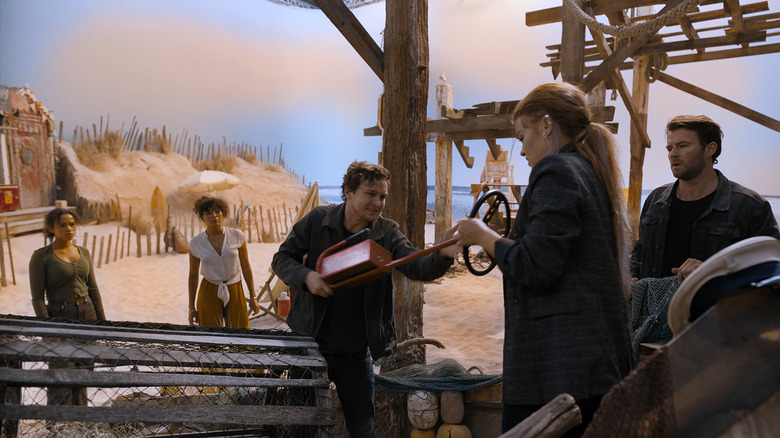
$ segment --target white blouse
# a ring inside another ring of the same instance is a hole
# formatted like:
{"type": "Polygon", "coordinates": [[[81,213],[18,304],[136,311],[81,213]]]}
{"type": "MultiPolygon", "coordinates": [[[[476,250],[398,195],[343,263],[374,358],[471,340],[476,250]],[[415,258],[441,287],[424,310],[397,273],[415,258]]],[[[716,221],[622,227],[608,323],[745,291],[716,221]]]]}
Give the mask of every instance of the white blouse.
{"type": "Polygon", "coordinates": [[[223,227],[223,231],[225,235],[220,256],[209,242],[205,231],[193,237],[189,244],[189,252],[201,261],[200,266],[200,273],[207,281],[218,286],[218,296],[226,306],[230,299],[227,286],[239,282],[241,278],[241,266],[238,249],[245,244],[245,238],[243,232],[235,228],[223,227]]]}

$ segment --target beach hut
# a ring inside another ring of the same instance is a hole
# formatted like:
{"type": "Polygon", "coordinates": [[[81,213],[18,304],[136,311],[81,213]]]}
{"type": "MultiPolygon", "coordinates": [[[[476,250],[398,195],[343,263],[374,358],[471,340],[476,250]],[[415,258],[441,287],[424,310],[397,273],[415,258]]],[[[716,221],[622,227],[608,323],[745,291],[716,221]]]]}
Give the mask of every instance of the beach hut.
{"type": "Polygon", "coordinates": [[[43,217],[55,203],[56,196],[55,143],[55,135],[53,113],[37,99],[34,92],[27,86],[20,88],[0,85],[0,224],[8,225],[8,233],[13,235],[42,229],[43,217]]]}
{"type": "Polygon", "coordinates": [[[53,205],[56,193],[55,177],[54,128],[53,114],[37,98],[32,90],[26,86],[22,88],[8,87],[0,85],[0,181],[4,195],[0,207],[0,211],[9,211],[53,205]],[[9,196],[4,193],[10,191],[13,195],[13,201],[7,203],[9,196]]]}

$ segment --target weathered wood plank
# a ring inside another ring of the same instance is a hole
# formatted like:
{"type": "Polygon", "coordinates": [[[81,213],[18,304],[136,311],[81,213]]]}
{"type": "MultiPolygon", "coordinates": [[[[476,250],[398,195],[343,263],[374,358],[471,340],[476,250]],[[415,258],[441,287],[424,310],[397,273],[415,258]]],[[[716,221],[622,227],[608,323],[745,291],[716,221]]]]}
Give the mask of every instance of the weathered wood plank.
{"type": "Polygon", "coordinates": [[[635,55],[663,53],[686,50],[701,49],[756,42],[762,42],[766,41],[766,31],[751,31],[739,35],[735,34],[717,37],[702,38],[691,40],[678,41],[663,43],[648,44],[635,52],[635,55]]]}
{"type": "Polygon", "coordinates": [[[574,399],[571,395],[564,393],[556,397],[523,421],[505,433],[499,436],[499,438],[545,438],[559,437],[572,428],[582,423],[581,412],[574,399]]]}
{"type": "Polygon", "coordinates": [[[285,354],[237,352],[182,351],[159,348],[125,348],[112,346],[76,344],[58,342],[36,341],[8,341],[0,346],[0,360],[46,361],[66,359],[83,364],[102,363],[112,365],[128,365],[202,367],[242,368],[249,369],[285,369],[291,367],[301,367],[313,369],[325,369],[327,365],[322,357],[285,354]]]}
{"type": "Polygon", "coordinates": [[[769,287],[735,292],[721,299],[668,344],[669,361],[674,393],[675,422],[678,436],[687,436],[701,438],[716,437],[761,405],[780,389],[780,351],[778,347],[780,324],[780,293],[769,287]]]}
{"type": "MultiPolygon", "coordinates": [[[[138,326],[104,325],[99,323],[92,325],[81,322],[77,323],[64,322],[53,320],[49,320],[33,318],[21,318],[10,315],[0,315],[0,327],[7,325],[14,325],[30,327],[48,327],[66,330],[75,326],[81,329],[88,330],[103,331],[107,329],[119,332],[133,332],[163,334],[173,337],[183,334],[196,337],[201,336],[211,337],[214,336],[223,336],[242,339],[256,339],[261,337],[268,339],[278,339],[298,341],[311,341],[312,345],[316,345],[310,337],[282,331],[264,331],[254,330],[250,332],[240,333],[222,333],[211,331],[197,331],[157,328],[138,326]]],[[[173,327],[188,327],[182,326],[170,325],[173,327]]]]}
{"type": "Polygon", "coordinates": [[[254,406],[236,405],[186,406],[139,406],[105,407],[69,406],[64,405],[42,406],[0,405],[0,416],[10,419],[31,419],[65,421],[78,421],[112,423],[129,423],[133,422],[164,423],[172,422],[181,423],[216,424],[243,426],[255,426],[275,424],[317,425],[335,425],[335,411],[318,407],[256,405],[254,406]]]}
{"type": "MultiPolygon", "coordinates": [[[[606,59],[587,75],[580,85],[580,88],[586,93],[588,92],[600,82],[604,80],[612,74],[626,58],[632,55],[649,41],[653,34],[648,33],[633,37],[629,43],[612,52],[606,59]]],[[[685,0],[671,0],[655,16],[659,16],[664,14],[684,1],[685,0]]]]}
{"type": "MultiPolygon", "coordinates": [[[[631,117],[632,121],[637,120],[642,120],[643,116],[640,110],[636,105],[621,74],[616,70],[612,70],[610,74],[614,85],[618,91],[631,117]]],[[[639,141],[649,148],[651,143],[645,127],[640,124],[631,123],[632,134],[636,135],[639,141]]],[[[613,53],[607,45],[602,34],[591,29],[591,33],[597,43],[597,46],[605,58],[609,58],[613,53]]]]}
{"type": "Polygon", "coordinates": [[[301,379],[285,379],[265,377],[260,373],[255,377],[240,377],[213,375],[197,373],[190,374],[174,373],[158,373],[106,371],[97,372],[88,370],[68,369],[42,370],[28,370],[5,368],[0,368],[0,383],[5,383],[11,386],[34,387],[64,386],[101,387],[177,386],[217,386],[252,387],[329,387],[329,380],[325,378],[301,379]]]}
{"type": "Polygon", "coordinates": [[[658,75],[658,80],[669,85],[726,109],[775,131],[780,132],[780,121],[753,110],[733,101],[676,78],[660,71],[658,75]]]}
{"type": "Polygon", "coordinates": [[[380,80],[384,82],[384,55],[380,47],[376,43],[360,22],[349,9],[342,0],[314,0],[317,5],[324,13],[374,72],[380,80]]]}
{"type": "Polygon", "coordinates": [[[271,339],[258,337],[236,338],[216,333],[204,334],[205,333],[192,334],[184,332],[160,333],[128,332],[114,330],[110,327],[105,327],[101,330],[94,330],[94,328],[86,328],[75,324],[67,328],[62,328],[38,326],[22,326],[1,324],[0,333],[16,334],[27,336],[103,340],[150,342],[170,344],[188,344],[234,346],[274,348],[307,348],[317,344],[312,341],[302,341],[278,339],[271,339]]]}

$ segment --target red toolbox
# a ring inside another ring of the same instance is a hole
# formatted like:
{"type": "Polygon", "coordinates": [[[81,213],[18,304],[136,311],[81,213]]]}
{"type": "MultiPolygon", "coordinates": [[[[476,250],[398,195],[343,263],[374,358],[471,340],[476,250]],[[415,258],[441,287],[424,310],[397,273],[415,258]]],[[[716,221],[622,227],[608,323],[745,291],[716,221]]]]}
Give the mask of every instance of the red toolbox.
{"type": "Polygon", "coordinates": [[[376,268],[381,267],[392,261],[392,255],[380,245],[371,240],[365,240],[357,244],[323,258],[320,273],[325,281],[332,285],[337,283],[341,280],[361,274],[376,268]]]}
{"type": "Polygon", "coordinates": [[[18,185],[0,185],[0,211],[14,211],[20,209],[19,193],[19,189],[18,185]]]}

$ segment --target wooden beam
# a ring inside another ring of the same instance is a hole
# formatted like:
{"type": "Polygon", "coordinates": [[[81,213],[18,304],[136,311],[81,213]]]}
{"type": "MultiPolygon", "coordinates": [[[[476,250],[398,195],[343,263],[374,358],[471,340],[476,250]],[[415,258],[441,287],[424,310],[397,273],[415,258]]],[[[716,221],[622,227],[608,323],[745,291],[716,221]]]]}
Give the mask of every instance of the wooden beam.
{"type": "MultiPolygon", "coordinates": [[[[396,221],[402,233],[406,235],[413,246],[423,249],[425,242],[424,236],[427,189],[427,174],[426,129],[429,77],[428,0],[386,0],[385,53],[385,86],[383,112],[384,130],[382,145],[384,164],[392,176],[385,216],[396,221]]],[[[423,283],[409,279],[396,270],[392,275],[393,289],[393,312],[396,324],[396,337],[398,342],[423,337],[423,283]]],[[[391,354],[390,359],[383,363],[381,371],[388,371],[412,364],[425,363],[425,345],[416,345],[391,354]]]]}
{"type": "Polygon", "coordinates": [[[489,138],[513,138],[514,134],[513,129],[511,127],[504,129],[480,130],[453,132],[433,132],[426,135],[426,142],[445,141],[461,142],[465,140],[479,140],[489,138]]]}
{"type": "Polygon", "coordinates": [[[29,405],[2,405],[4,417],[10,419],[30,419],[64,421],[76,421],[116,423],[133,423],[137,422],[160,423],[205,423],[254,426],[268,424],[331,425],[336,424],[335,412],[331,409],[301,406],[226,405],[194,406],[75,406],[57,405],[51,406],[29,405]]]}
{"type": "MultiPolygon", "coordinates": [[[[573,84],[577,84],[581,82],[584,74],[584,56],[585,26],[568,8],[564,8],[562,12],[562,29],[561,40],[566,42],[561,49],[560,56],[561,60],[560,69],[562,80],[573,84]]],[[[582,8],[585,0],[575,0],[575,3],[582,8]]],[[[590,7],[584,7],[585,12],[590,12],[590,7]]]]}
{"type": "MultiPolygon", "coordinates": [[[[658,1],[648,0],[593,0],[588,2],[594,16],[616,12],[636,7],[652,5],[659,3],[658,1]]],[[[562,13],[564,8],[560,6],[556,7],[533,11],[526,13],[526,26],[530,27],[539,25],[555,23],[561,21],[562,13]]]]}
{"type": "Polygon", "coordinates": [[[493,157],[497,161],[500,155],[500,147],[497,143],[495,138],[485,138],[486,141],[493,157]]]}
{"type": "Polygon", "coordinates": [[[28,387],[68,386],[99,387],[103,388],[114,387],[182,386],[218,386],[253,387],[329,387],[329,380],[325,378],[288,379],[264,377],[261,373],[250,377],[238,377],[226,375],[171,373],[161,372],[113,371],[95,371],[80,369],[22,369],[2,368],[0,375],[0,382],[10,385],[28,387]]]}
{"type": "Polygon", "coordinates": [[[464,140],[453,140],[460,155],[467,167],[467,168],[472,169],[474,162],[474,157],[469,155],[469,147],[464,145],[464,140]]]}
{"type": "MultiPolygon", "coordinates": [[[[434,242],[444,242],[444,235],[452,224],[452,169],[453,165],[452,154],[452,141],[442,141],[435,144],[435,188],[434,211],[434,242]]],[[[436,107],[440,109],[436,114],[437,119],[442,118],[444,110],[453,106],[453,86],[443,83],[436,86],[436,107]]]]}
{"type": "MultiPolygon", "coordinates": [[[[620,95],[631,117],[632,123],[632,133],[636,134],[643,145],[649,149],[651,142],[644,126],[640,123],[633,122],[643,120],[647,117],[636,106],[634,101],[622,76],[618,69],[613,69],[610,73],[613,83],[620,95]]],[[[605,40],[604,36],[598,32],[591,29],[591,33],[597,46],[605,58],[611,57],[612,53],[605,40]]]]}
{"type": "Polygon", "coordinates": [[[742,10],[739,0],[724,0],[724,9],[726,9],[728,13],[730,13],[733,21],[734,31],[738,33],[741,33],[745,31],[745,22],[743,17],[742,10]]]}
{"type": "Polygon", "coordinates": [[[359,21],[349,9],[342,0],[314,0],[317,5],[344,36],[357,52],[374,72],[380,80],[384,82],[384,55],[381,49],[372,38],[359,21]]]}
{"type": "MultiPolygon", "coordinates": [[[[687,15],[679,17],[678,21],[683,32],[685,36],[687,36],[689,40],[698,40],[699,36],[696,29],[693,26],[687,15]]],[[[704,48],[697,48],[697,53],[704,53],[704,48]]]]}
{"type": "Polygon", "coordinates": [[[458,119],[427,120],[426,133],[439,132],[456,132],[463,131],[486,130],[511,128],[511,114],[501,114],[503,115],[475,117],[466,117],[458,119]]]}
{"type": "Polygon", "coordinates": [[[775,131],[780,133],[780,121],[767,116],[728,99],[676,78],[660,71],[656,79],[666,84],[726,109],[775,131]]]}
{"type": "Polygon", "coordinates": [[[702,38],[691,40],[677,41],[664,43],[648,44],[635,52],[635,55],[663,53],[677,51],[708,48],[743,44],[753,42],[762,42],[766,41],[766,31],[753,31],[739,34],[732,34],[718,37],[702,38]]]}
{"type": "MultiPolygon", "coordinates": [[[[648,33],[631,38],[630,42],[613,52],[582,81],[580,88],[586,93],[588,92],[600,82],[604,80],[628,57],[632,55],[649,41],[653,34],[648,33]]],[[[685,0],[672,0],[655,15],[659,16],[664,14],[684,1],[685,0]]]]}

